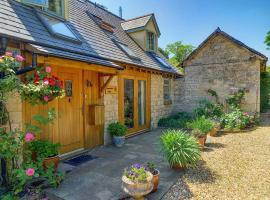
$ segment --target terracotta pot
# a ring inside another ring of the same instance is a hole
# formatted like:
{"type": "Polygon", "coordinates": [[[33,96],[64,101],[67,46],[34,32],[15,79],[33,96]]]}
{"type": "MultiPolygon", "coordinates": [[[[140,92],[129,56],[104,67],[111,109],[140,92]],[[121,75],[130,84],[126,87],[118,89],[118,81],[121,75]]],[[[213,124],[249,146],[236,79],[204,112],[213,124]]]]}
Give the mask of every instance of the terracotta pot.
{"type": "Polygon", "coordinates": [[[204,147],[207,137],[207,135],[204,136],[199,138],[198,139],[198,143],[203,147],[204,147]]]}
{"type": "Polygon", "coordinates": [[[212,129],[209,133],[210,136],[215,137],[217,134],[218,130],[219,129],[215,127],[215,128],[212,129]]]}
{"type": "Polygon", "coordinates": [[[122,176],[122,187],[124,191],[125,192],[131,196],[136,200],[143,200],[145,195],[149,194],[152,191],[153,187],[153,183],[152,181],[153,177],[152,173],[148,172],[145,172],[148,174],[147,181],[144,183],[135,183],[133,182],[125,176],[122,176]]]}
{"type": "Polygon", "coordinates": [[[160,172],[159,170],[155,170],[156,174],[153,174],[153,179],[152,180],[153,184],[153,188],[151,192],[152,192],[152,193],[157,191],[158,186],[159,182],[160,172]]]}
{"type": "Polygon", "coordinates": [[[171,166],[172,169],[177,170],[183,170],[187,167],[185,166],[183,166],[179,164],[175,164],[171,166]]]}
{"type": "Polygon", "coordinates": [[[53,166],[55,170],[56,171],[58,167],[60,160],[59,156],[57,154],[57,156],[46,158],[43,160],[43,166],[45,170],[50,166],[53,165],[53,166]]]}

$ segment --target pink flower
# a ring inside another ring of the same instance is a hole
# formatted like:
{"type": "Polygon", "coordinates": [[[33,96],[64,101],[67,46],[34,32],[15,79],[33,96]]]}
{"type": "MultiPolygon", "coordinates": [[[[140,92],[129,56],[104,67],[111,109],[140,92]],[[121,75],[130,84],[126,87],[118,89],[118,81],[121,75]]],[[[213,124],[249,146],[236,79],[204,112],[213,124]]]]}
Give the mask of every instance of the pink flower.
{"type": "Polygon", "coordinates": [[[44,80],[43,83],[45,85],[49,85],[49,81],[48,80],[44,80]]]}
{"type": "Polygon", "coordinates": [[[52,70],[51,67],[47,66],[45,68],[46,73],[51,73],[52,70]]]}
{"type": "Polygon", "coordinates": [[[243,115],[248,116],[248,113],[246,112],[244,112],[243,115]]]}
{"type": "Polygon", "coordinates": [[[12,52],[6,52],[5,55],[10,57],[14,54],[12,52]]]}
{"type": "Polygon", "coordinates": [[[43,98],[45,102],[48,102],[49,100],[49,96],[44,96],[43,98]]]}
{"type": "Polygon", "coordinates": [[[35,137],[33,133],[30,132],[26,133],[25,138],[26,143],[27,142],[30,142],[35,139],[35,137]]]}
{"type": "Polygon", "coordinates": [[[25,172],[27,176],[33,176],[35,174],[35,170],[32,168],[28,168],[25,172]]]}
{"type": "Polygon", "coordinates": [[[20,55],[16,55],[15,59],[19,62],[23,62],[25,59],[20,55]]]}

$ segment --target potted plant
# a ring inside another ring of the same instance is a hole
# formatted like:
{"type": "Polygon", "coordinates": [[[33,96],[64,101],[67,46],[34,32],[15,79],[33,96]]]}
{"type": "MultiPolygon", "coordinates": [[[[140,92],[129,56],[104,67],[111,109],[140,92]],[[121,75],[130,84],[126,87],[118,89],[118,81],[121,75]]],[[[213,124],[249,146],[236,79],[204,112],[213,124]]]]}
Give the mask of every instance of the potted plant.
{"type": "Polygon", "coordinates": [[[50,167],[48,166],[54,166],[54,168],[56,171],[60,161],[59,154],[59,149],[61,145],[59,143],[55,144],[47,140],[35,140],[31,142],[29,146],[30,149],[33,153],[33,159],[35,160],[39,160],[40,158],[43,162],[43,166],[45,170],[46,169],[50,167]]]}
{"type": "Polygon", "coordinates": [[[210,136],[214,137],[218,134],[217,133],[220,129],[220,123],[217,121],[212,121],[214,126],[214,127],[209,133],[210,136]]]}
{"type": "Polygon", "coordinates": [[[183,168],[196,165],[197,162],[200,158],[200,147],[195,138],[187,133],[181,130],[165,130],[161,136],[160,139],[161,150],[165,157],[169,163],[170,167],[174,168],[175,169],[183,169],[183,168]]]}
{"type": "Polygon", "coordinates": [[[109,133],[112,135],[113,139],[113,143],[118,147],[122,147],[124,145],[126,132],[127,132],[127,127],[119,122],[115,122],[117,123],[113,123],[109,124],[108,129],[109,133]]]}
{"type": "Polygon", "coordinates": [[[194,137],[198,139],[198,143],[203,147],[204,147],[206,139],[206,135],[208,134],[204,133],[198,129],[195,129],[191,131],[191,133],[194,137]]]}
{"type": "Polygon", "coordinates": [[[145,195],[149,194],[152,190],[153,189],[153,185],[152,181],[153,177],[152,173],[148,171],[145,167],[139,164],[135,164],[133,165],[127,169],[126,168],[122,177],[122,187],[125,192],[130,195],[136,200],[143,200],[145,195]]]}
{"type": "Polygon", "coordinates": [[[151,172],[153,176],[153,181],[152,179],[153,184],[153,188],[151,192],[156,192],[158,187],[159,182],[160,172],[156,167],[156,164],[152,163],[153,162],[148,162],[147,165],[147,169],[151,172]]]}
{"type": "Polygon", "coordinates": [[[189,123],[188,122],[188,127],[192,129],[193,130],[197,129],[201,132],[200,136],[201,140],[205,140],[203,141],[205,142],[207,138],[207,134],[214,128],[214,123],[209,119],[208,119],[203,116],[201,117],[200,117],[189,123]]]}

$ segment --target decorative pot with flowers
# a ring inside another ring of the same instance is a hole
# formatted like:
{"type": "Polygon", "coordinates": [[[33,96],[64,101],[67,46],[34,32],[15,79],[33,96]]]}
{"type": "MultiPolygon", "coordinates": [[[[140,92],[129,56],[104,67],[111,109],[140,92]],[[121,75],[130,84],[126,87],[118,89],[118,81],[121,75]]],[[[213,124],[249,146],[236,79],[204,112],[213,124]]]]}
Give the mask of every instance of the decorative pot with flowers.
{"type": "Polygon", "coordinates": [[[36,71],[33,73],[26,76],[26,79],[25,84],[22,85],[22,90],[21,88],[20,94],[23,100],[27,100],[28,101],[32,104],[41,104],[39,103],[45,104],[54,99],[58,97],[60,97],[64,96],[63,83],[58,77],[51,74],[52,69],[48,66],[44,67],[45,66],[39,66],[41,67],[37,67],[36,71]]]}
{"type": "Polygon", "coordinates": [[[60,160],[59,156],[59,152],[60,144],[55,144],[47,140],[33,140],[29,145],[29,149],[34,153],[32,154],[33,160],[42,160],[44,169],[46,169],[50,167],[51,166],[53,166],[55,170],[57,170],[60,160]]]}
{"type": "Polygon", "coordinates": [[[113,138],[113,143],[118,147],[122,147],[124,145],[125,141],[125,136],[127,131],[127,127],[119,122],[115,122],[117,123],[113,123],[109,124],[108,129],[109,132],[113,138]]]}
{"type": "Polygon", "coordinates": [[[127,169],[126,168],[122,177],[122,187],[125,192],[131,196],[136,200],[143,200],[145,195],[149,194],[152,191],[153,187],[153,183],[152,181],[153,177],[152,173],[148,171],[145,167],[139,164],[135,164],[133,165],[127,169]]]}
{"type": "Polygon", "coordinates": [[[160,173],[160,171],[156,168],[156,164],[151,162],[148,162],[147,165],[147,170],[151,172],[153,176],[153,181],[152,179],[153,184],[153,188],[151,192],[156,192],[158,188],[160,173]]]}

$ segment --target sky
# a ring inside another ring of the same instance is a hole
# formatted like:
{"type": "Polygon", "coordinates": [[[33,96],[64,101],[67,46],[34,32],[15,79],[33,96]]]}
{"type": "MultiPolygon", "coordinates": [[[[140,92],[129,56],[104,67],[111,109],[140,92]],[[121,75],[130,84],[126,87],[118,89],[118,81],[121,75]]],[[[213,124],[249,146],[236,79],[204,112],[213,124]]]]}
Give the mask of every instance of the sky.
{"type": "Polygon", "coordinates": [[[163,48],[169,43],[173,43],[177,41],[181,41],[185,44],[191,44],[196,47],[214,31],[217,27],[249,46],[262,53],[270,59],[270,49],[269,51],[264,43],[266,34],[270,29],[270,0],[92,0],[105,6],[112,12],[118,15],[119,11],[119,6],[122,6],[123,14],[123,18],[126,19],[144,15],[150,13],[154,13],[161,32],[161,35],[159,39],[159,46],[163,48]]]}

